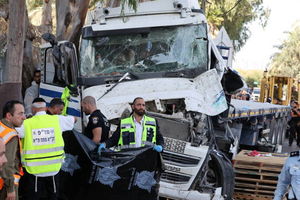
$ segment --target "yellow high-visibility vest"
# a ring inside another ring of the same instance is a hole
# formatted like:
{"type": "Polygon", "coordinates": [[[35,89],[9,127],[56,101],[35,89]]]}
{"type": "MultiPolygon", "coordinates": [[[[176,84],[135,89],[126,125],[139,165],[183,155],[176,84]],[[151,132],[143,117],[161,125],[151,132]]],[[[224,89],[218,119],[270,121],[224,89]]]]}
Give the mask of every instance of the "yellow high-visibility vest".
{"type": "Polygon", "coordinates": [[[32,118],[24,120],[24,125],[25,135],[22,141],[23,146],[22,159],[22,164],[26,169],[28,173],[35,175],[41,175],[46,176],[51,173],[58,172],[61,168],[64,157],[64,143],[60,126],[59,119],[59,115],[39,115],[37,116],[33,116],[32,118]]]}
{"type": "MultiPolygon", "coordinates": [[[[118,143],[118,147],[119,149],[136,147],[135,146],[136,142],[135,139],[135,134],[136,128],[133,119],[133,115],[129,117],[121,120],[120,135],[120,137],[118,143]]],[[[156,135],[157,133],[156,120],[153,118],[145,115],[144,118],[143,124],[142,141],[141,146],[157,144],[156,143],[156,135]]]]}

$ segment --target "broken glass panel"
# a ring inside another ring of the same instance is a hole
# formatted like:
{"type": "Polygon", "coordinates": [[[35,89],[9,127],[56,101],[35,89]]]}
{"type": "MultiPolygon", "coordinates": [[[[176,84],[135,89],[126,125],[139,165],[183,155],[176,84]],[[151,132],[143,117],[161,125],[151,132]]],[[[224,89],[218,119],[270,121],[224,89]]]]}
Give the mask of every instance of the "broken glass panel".
{"type": "Polygon", "coordinates": [[[187,69],[201,68],[205,72],[207,69],[208,58],[207,51],[207,35],[206,28],[204,24],[198,25],[182,26],[172,27],[154,28],[148,33],[141,33],[122,35],[117,35],[84,39],[82,41],[80,53],[81,71],[81,75],[88,77],[92,77],[104,75],[110,75],[121,74],[125,72],[143,73],[148,72],[172,72],[187,69]]]}

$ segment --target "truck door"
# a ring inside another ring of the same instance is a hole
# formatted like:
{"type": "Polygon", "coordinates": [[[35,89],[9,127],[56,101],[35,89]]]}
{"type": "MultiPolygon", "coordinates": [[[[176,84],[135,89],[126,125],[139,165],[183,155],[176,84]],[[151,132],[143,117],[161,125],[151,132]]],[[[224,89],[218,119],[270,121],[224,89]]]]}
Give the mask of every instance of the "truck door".
{"type": "MultiPolygon", "coordinates": [[[[81,114],[80,109],[80,97],[77,86],[78,68],[76,49],[74,44],[66,41],[46,47],[44,51],[44,64],[42,81],[40,85],[39,96],[45,99],[48,105],[52,99],[56,97],[66,99],[65,103],[67,107],[66,110],[66,114],[69,115],[75,116],[80,118],[81,114]]],[[[81,124],[79,119],[75,126],[75,130],[81,131],[81,124]]]]}

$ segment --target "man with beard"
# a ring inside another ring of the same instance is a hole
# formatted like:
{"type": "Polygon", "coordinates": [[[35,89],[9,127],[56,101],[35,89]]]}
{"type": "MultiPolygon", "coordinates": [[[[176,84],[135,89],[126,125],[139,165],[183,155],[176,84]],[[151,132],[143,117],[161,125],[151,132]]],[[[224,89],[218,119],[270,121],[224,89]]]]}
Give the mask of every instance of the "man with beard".
{"type": "Polygon", "coordinates": [[[141,97],[136,97],[131,105],[132,109],[132,114],[129,118],[122,119],[120,125],[114,134],[105,143],[101,143],[99,147],[99,153],[101,149],[108,148],[116,146],[118,150],[129,148],[134,148],[141,147],[146,145],[151,146],[153,145],[153,149],[158,152],[162,152],[164,143],[164,140],[162,136],[159,131],[159,128],[157,122],[154,118],[145,115],[145,100],[141,97]]]}
{"type": "MultiPolygon", "coordinates": [[[[153,179],[155,183],[152,185],[149,184],[149,182],[145,183],[145,179],[140,177],[135,179],[146,184],[142,185],[147,185],[151,188],[148,192],[140,187],[131,187],[131,186],[124,188],[120,188],[113,190],[111,199],[120,199],[129,200],[135,199],[154,200],[158,199],[159,183],[162,166],[162,162],[161,157],[159,154],[163,150],[164,140],[160,133],[157,121],[153,118],[146,115],[145,112],[145,102],[143,98],[137,96],[131,105],[132,113],[129,117],[122,119],[118,128],[112,136],[105,143],[101,143],[98,149],[99,153],[107,147],[109,148],[115,146],[118,151],[123,150],[125,151],[130,148],[147,147],[147,146],[151,148],[158,153],[152,152],[154,153],[146,154],[150,156],[144,157],[140,154],[136,156],[140,159],[145,161],[143,162],[135,163],[136,167],[135,169],[137,174],[145,173],[145,170],[152,173],[153,179]]],[[[120,175],[122,178],[120,179],[128,180],[128,178],[123,177],[120,175]]],[[[121,171],[127,170],[121,167],[121,171]]],[[[151,174],[147,179],[147,180],[151,179],[151,174]]]]}
{"type": "Polygon", "coordinates": [[[32,112],[32,101],[36,98],[38,97],[39,93],[39,87],[41,80],[41,71],[37,69],[34,72],[33,80],[30,87],[26,89],[24,97],[25,113],[27,117],[31,117],[33,115],[32,112]]]}

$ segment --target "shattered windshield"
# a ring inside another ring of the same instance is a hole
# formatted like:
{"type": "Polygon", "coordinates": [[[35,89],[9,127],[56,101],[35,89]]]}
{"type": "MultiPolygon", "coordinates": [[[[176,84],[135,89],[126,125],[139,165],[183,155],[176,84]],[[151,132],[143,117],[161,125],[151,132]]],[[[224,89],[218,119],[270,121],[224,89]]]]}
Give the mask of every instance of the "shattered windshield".
{"type": "Polygon", "coordinates": [[[81,75],[88,77],[92,77],[104,75],[112,75],[121,74],[125,72],[143,73],[148,72],[171,72],[188,69],[202,68],[204,71],[207,67],[207,35],[205,25],[201,25],[169,27],[151,29],[151,31],[147,33],[139,33],[123,35],[117,35],[84,39],[82,41],[80,55],[81,56],[80,60],[81,75]]]}

